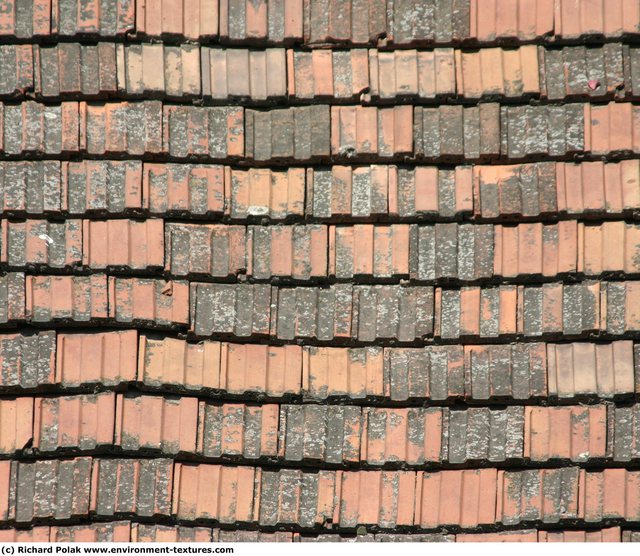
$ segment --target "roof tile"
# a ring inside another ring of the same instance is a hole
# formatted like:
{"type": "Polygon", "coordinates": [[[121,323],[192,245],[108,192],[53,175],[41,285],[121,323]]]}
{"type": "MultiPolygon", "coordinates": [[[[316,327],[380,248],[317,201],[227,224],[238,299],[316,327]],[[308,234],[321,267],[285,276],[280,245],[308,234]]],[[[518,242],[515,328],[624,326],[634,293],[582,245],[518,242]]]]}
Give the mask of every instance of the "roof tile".
{"type": "Polygon", "coordinates": [[[155,327],[172,329],[188,325],[190,321],[189,314],[189,285],[186,281],[145,278],[118,278],[109,276],[109,317],[118,323],[144,323],[155,327]]]}
{"type": "Polygon", "coordinates": [[[27,397],[19,398],[6,399],[0,400],[0,453],[5,454],[11,454],[17,451],[21,450],[30,445],[33,440],[34,399],[27,397]]]}
{"type": "Polygon", "coordinates": [[[41,452],[50,452],[62,449],[75,448],[81,450],[93,450],[100,446],[113,446],[113,438],[115,407],[115,394],[108,392],[98,394],[87,394],[83,395],[45,398],[35,398],[34,403],[33,447],[41,452]]]}
{"type": "Polygon", "coordinates": [[[391,198],[395,187],[397,171],[395,166],[374,165],[361,167],[334,165],[326,168],[315,167],[307,170],[307,177],[306,214],[314,218],[331,219],[347,217],[356,218],[379,216],[391,214],[391,198]]]}
{"type": "Polygon", "coordinates": [[[277,295],[277,313],[272,316],[272,323],[275,327],[275,334],[279,339],[288,340],[296,338],[315,338],[319,340],[332,340],[336,338],[350,338],[354,329],[352,325],[354,297],[353,287],[349,284],[336,284],[326,288],[304,287],[274,289],[274,295],[277,295]]]}
{"type": "Polygon", "coordinates": [[[92,515],[103,517],[134,514],[141,517],[167,516],[171,514],[173,479],[173,460],[159,458],[138,460],[126,459],[95,459],[93,463],[90,511],[92,515]]]}
{"type": "Polygon", "coordinates": [[[164,222],[160,219],[150,219],[142,221],[126,220],[83,221],[83,264],[93,269],[103,269],[115,267],[122,267],[132,270],[140,270],[163,267],[165,258],[164,253],[164,222]]]}
{"type": "Polygon", "coordinates": [[[629,394],[635,392],[634,373],[634,355],[632,342],[624,340],[605,344],[577,343],[547,344],[549,387],[549,395],[561,398],[572,398],[576,396],[597,396],[604,399],[609,399],[619,395],[629,394]]]}
{"type": "MultiPolygon", "coordinates": [[[[247,239],[246,228],[242,226],[215,224],[188,224],[166,223],[165,259],[166,263],[165,267],[173,276],[199,276],[224,278],[242,273],[247,270],[248,244],[251,240],[247,239]]],[[[156,221],[162,223],[162,219],[156,221]]]]}
{"type": "Polygon", "coordinates": [[[157,96],[181,99],[191,97],[199,97],[201,93],[200,50],[197,45],[189,45],[171,46],[160,44],[133,44],[125,46],[118,44],[118,90],[124,92],[128,95],[144,97],[157,96]]]}
{"type": "Polygon", "coordinates": [[[35,91],[38,96],[44,98],[71,98],[79,96],[88,97],[103,97],[117,92],[118,88],[116,81],[116,46],[112,43],[100,43],[96,45],[83,45],[76,43],[61,43],[53,46],[34,46],[35,68],[35,91]]]}
{"type": "Polygon", "coordinates": [[[306,280],[327,276],[327,260],[329,252],[328,241],[329,243],[327,226],[310,224],[305,226],[250,226],[247,235],[247,255],[248,263],[247,274],[258,280],[269,279],[275,276],[290,277],[297,280],[306,280]]]}
{"type": "Polygon", "coordinates": [[[137,33],[148,36],[179,35],[191,40],[203,37],[213,37],[218,35],[219,25],[219,0],[203,0],[195,4],[191,2],[185,2],[181,1],[177,3],[166,4],[160,0],[150,0],[143,2],[135,1],[135,28],[137,33]],[[166,5],[167,10],[163,10],[166,5]]]}
{"type": "Polygon", "coordinates": [[[122,331],[79,333],[59,333],[57,341],[55,376],[55,382],[66,387],[71,387],[94,383],[109,386],[113,386],[127,382],[132,382],[136,379],[137,332],[132,330],[122,331]]]}
{"type": "Polygon", "coordinates": [[[302,387],[305,395],[318,400],[323,400],[329,397],[344,396],[354,399],[359,399],[371,396],[382,396],[385,392],[383,379],[383,350],[377,347],[357,348],[309,347],[303,349],[302,387]]]}
{"type": "Polygon", "coordinates": [[[616,94],[625,93],[624,89],[627,84],[624,73],[623,48],[621,44],[609,43],[600,48],[586,48],[585,46],[567,47],[560,49],[539,49],[541,85],[540,90],[541,96],[553,100],[557,100],[575,96],[592,98],[607,97],[616,94]]]}
{"type": "Polygon", "coordinates": [[[432,287],[424,286],[406,287],[396,285],[392,286],[353,286],[354,294],[352,336],[360,341],[369,342],[378,339],[396,339],[402,342],[411,342],[433,334],[434,292],[432,287]]]}
{"type": "Polygon", "coordinates": [[[233,98],[248,99],[252,101],[259,101],[276,98],[284,98],[287,93],[287,70],[286,51],[282,48],[274,48],[263,50],[233,49],[210,48],[202,47],[201,52],[202,78],[202,95],[213,100],[226,101],[233,98]]]}
{"type": "MultiPolygon", "coordinates": [[[[199,407],[198,445],[197,452],[206,457],[240,457],[244,459],[255,459],[267,457],[276,457],[278,453],[279,421],[279,406],[274,404],[256,406],[241,404],[217,404],[201,401],[199,407]]],[[[192,427],[191,434],[197,427],[192,427]]]]}
{"type": "MultiPolygon", "coordinates": [[[[252,467],[232,467],[206,464],[192,465],[176,463],[175,468],[175,481],[173,497],[173,513],[180,520],[210,519],[225,524],[254,521],[258,508],[258,500],[254,499],[261,472],[252,467]]],[[[259,509],[263,510],[265,506],[260,504],[259,509]]],[[[290,492],[289,496],[296,494],[290,492]]],[[[262,472],[263,476],[268,472],[262,472]]]]}
{"type": "Polygon", "coordinates": [[[81,457],[75,459],[61,460],[19,461],[7,462],[11,464],[12,486],[9,496],[9,513],[4,515],[4,519],[15,520],[16,523],[27,523],[39,519],[48,519],[64,520],[88,516],[90,496],[92,458],[81,457]]]}
{"type": "Polygon", "coordinates": [[[6,220],[2,220],[1,224],[2,244],[2,250],[0,254],[0,261],[10,268],[45,268],[66,269],[79,267],[82,263],[82,220],[67,220],[60,222],[54,222],[43,220],[29,220],[18,222],[6,220]]]}
{"type": "Polygon", "coordinates": [[[351,279],[355,276],[372,276],[376,278],[389,278],[399,276],[409,276],[409,271],[411,246],[410,241],[410,226],[405,224],[398,224],[387,226],[382,226],[367,224],[357,224],[353,226],[330,226],[329,274],[339,279],[351,279]]]}
{"type": "Polygon", "coordinates": [[[420,158],[454,160],[496,157],[500,155],[500,128],[506,124],[506,118],[500,115],[500,106],[494,103],[485,103],[478,106],[466,107],[459,105],[446,105],[435,107],[414,107],[414,129],[415,155],[420,158]]]}
{"type": "Polygon", "coordinates": [[[516,7],[507,0],[491,0],[487,3],[480,0],[470,0],[470,37],[476,37],[479,42],[491,42],[498,39],[516,38],[522,41],[546,37],[554,33],[554,0],[519,0],[518,5],[522,9],[513,9],[516,7]]]}
{"type": "Polygon", "coordinates": [[[223,214],[226,206],[226,187],[225,170],[221,165],[171,164],[144,163],[142,174],[142,207],[152,214],[163,216],[168,214],[187,215],[194,217],[200,217],[223,214]]]}
{"type": "Polygon", "coordinates": [[[585,462],[592,458],[603,458],[607,456],[607,407],[603,405],[583,407],[525,407],[525,414],[524,456],[529,458],[533,461],[545,461],[553,459],[564,459],[576,462],[585,462]]]}
{"type": "Polygon", "coordinates": [[[81,322],[86,323],[98,321],[105,321],[109,315],[107,276],[103,274],[95,274],[88,276],[26,276],[26,320],[33,323],[72,322],[81,322]]]}
{"type": "Polygon", "coordinates": [[[416,501],[416,512],[415,521],[423,528],[434,528],[440,525],[458,525],[464,527],[476,527],[480,525],[492,524],[497,521],[495,500],[498,487],[497,469],[469,469],[467,470],[452,470],[435,473],[426,473],[418,475],[418,480],[421,484],[421,495],[416,501]]]}
{"type": "Polygon", "coordinates": [[[277,291],[272,292],[272,286],[265,284],[208,284],[192,282],[190,288],[192,329],[196,336],[209,336],[213,334],[223,334],[241,337],[248,337],[255,334],[269,335],[272,321],[272,297],[277,291]]]}
{"type": "Polygon", "coordinates": [[[225,187],[226,195],[231,200],[227,203],[226,212],[234,219],[263,218],[267,217],[272,220],[282,220],[292,217],[303,217],[305,213],[305,198],[306,176],[304,168],[291,168],[281,171],[266,169],[251,168],[247,169],[231,169],[225,176],[225,187]]]}
{"type": "Polygon", "coordinates": [[[0,96],[5,96],[10,97],[34,90],[34,68],[33,49],[32,45],[2,45],[0,48],[0,75],[2,75],[2,85],[0,85],[0,96]]]}
{"type": "Polygon", "coordinates": [[[411,135],[411,128],[413,117],[413,107],[404,105],[391,108],[337,106],[331,107],[331,154],[342,158],[365,157],[376,156],[383,159],[396,158],[400,155],[412,153],[413,149],[413,139],[411,135]]]}
{"type": "Polygon", "coordinates": [[[168,456],[186,452],[192,453],[196,452],[196,432],[198,428],[198,398],[183,397],[179,398],[130,394],[117,395],[117,407],[112,407],[112,419],[115,415],[115,435],[112,434],[111,441],[126,451],[143,451],[152,450],[168,456]]]}
{"type": "Polygon", "coordinates": [[[525,96],[538,95],[540,90],[538,66],[538,51],[535,45],[526,45],[515,49],[493,48],[484,48],[474,52],[455,51],[456,89],[457,93],[465,98],[472,99],[488,96],[497,97],[517,98],[525,96]]]}
{"type": "Polygon", "coordinates": [[[142,164],[137,161],[84,160],[79,162],[62,162],[60,177],[56,177],[57,182],[45,179],[43,190],[44,206],[42,212],[63,210],[75,215],[94,214],[120,214],[140,210],[142,206],[142,189],[141,184],[142,164]],[[61,197],[61,208],[53,203],[54,193],[61,197]],[[51,186],[56,183],[56,190],[51,186]]]}
{"type": "Polygon", "coordinates": [[[55,331],[41,331],[34,333],[24,331],[20,333],[3,334],[0,338],[0,383],[4,389],[12,389],[16,388],[31,389],[44,385],[53,384],[55,379],[56,335],[55,331]]]}
{"type": "Polygon", "coordinates": [[[286,43],[301,40],[303,31],[303,0],[290,0],[286,2],[269,2],[265,0],[220,0],[220,39],[231,42],[247,42],[264,41],[276,43],[286,43]]]}
{"type": "Polygon", "coordinates": [[[397,97],[415,97],[427,99],[433,99],[446,96],[453,96],[456,91],[456,82],[454,50],[449,48],[438,48],[430,51],[404,50],[386,51],[369,50],[370,92],[371,96],[382,99],[389,99],[397,97]]]}
{"type": "Polygon", "coordinates": [[[582,470],[583,495],[581,499],[580,510],[580,516],[588,523],[600,522],[605,519],[622,519],[626,521],[636,521],[640,515],[640,502],[638,498],[640,475],[636,472],[623,469],[606,469],[600,472],[588,472],[582,470]]]}
{"type": "MultiPolygon", "coordinates": [[[[243,107],[212,107],[164,105],[164,114],[159,118],[163,120],[164,130],[164,141],[165,149],[170,156],[178,158],[199,157],[222,159],[244,155],[245,130],[244,111],[243,107]]],[[[250,150],[247,146],[247,157],[250,150]]]]}
{"type": "Polygon", "coordinates": [[[576,519],[580,516],[579,479],[581,471],[576,467],[563,467],[565,468],[516,471],[498,471],[498,504],[496,513],[497,521],[505,525],[514,525],[522,522],[539,521],[543,523],[557,523],[562,520],[569,519],[576,519]]]}
{"type": "Polygon", "coordinates": [[[384,394],[394,401],[404,401],[412,399],[446,400],[450,398],[460,398],[464,396],[465,388],[465,372],[463,352],[462,346],[427,346],[423,348],[384,348],[384,394]]]}
{"type": "Polygon", "coordinates": [[[359,99],[360,95],[368,91],[370,86],[368,51],[364,49],[357,49],[346,51],[316,49],[309,51],[287,50],[287,63],[289,75],[288,82],[288,96],[299,99],[310,99],[331,97],[337,99],[359,99]]]}
{"type": "Polygon", "coordinates": [[[267,111],[245,110],[245,157],[260,162],[271,160],[313,160],[330,156],[331,138],[331,129],[329,106],[315,105],[271,110],[267,111]]]}

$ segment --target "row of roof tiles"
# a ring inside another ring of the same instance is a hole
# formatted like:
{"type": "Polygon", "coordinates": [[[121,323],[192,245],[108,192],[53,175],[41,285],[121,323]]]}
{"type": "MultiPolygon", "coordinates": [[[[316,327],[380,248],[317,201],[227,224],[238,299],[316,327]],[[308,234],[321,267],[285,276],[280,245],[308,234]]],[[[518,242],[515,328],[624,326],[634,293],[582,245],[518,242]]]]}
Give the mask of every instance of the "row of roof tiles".
{"type": "Polygon", "coordinates": [[[229,277],[244,274],[258,280],[282,277],[304,280],[332,277],[349,280],[356,276],[380,279],[406,276],[420,281],[449,280],[473,281],[495,277],[548,276],[576,272],[591,276],[609,272],[638,273],[637,261],[640,248],[640,227],[622,222],[608,222],[598,225],[585,225],[571,220],[553,224],[522,224],[510,227],[487,224],[383,225],[325,226],[320,224],[301,226],[255,226],[164,223],[160,218],[143,221],[123,220],[92,221],[66,220],[62,223],[37,220],[14,222],[3,220],[0,225],[0,262],[12,269],[31,267],[65,269],[87,266],[95,270],[120,267],[132,270],[164,268],[174,276],[229,277]]]}
{"type": "Polygon", "coordinates": [[[104,43],[89,45],[65,42],[50,46],[25,44],[0,46],[0,97],[14,97],[33,94],[43,99],[102,97],[108,96],[183,99],[203,98],[218,101],[237,99],[255,102],[285,98],[302,101],[315,99],[381,101],[404,97],[423,99],[455,98],[473,100],[488,96],[510,98],[528,97],[555,100],[580,97],[595,99],[640,97],[640,49],[615,43],[589,48],[580,46],[551,49],[530,45],[516,49],[488,48],[472,51],[453,49],[380,51],[363,49],[302,51],[280,48],[261,50],[231,49],[190,45],[172,46],[159,43],[128,44],[104,43]]]}
{"type": "Polygon", "coordinates": [[[640,318],[634,309],[640,301],[640,281],[615,282],[587,281],[572,284],[554,283],[521,286],[505,285],[486,287],[469,286],[455,289],[428,286],[335,284],[327,287],[311,286],[286,287],[267,284],[213,284],[151,278],[122,278],[98,274],[87,276],[52,275],[25,275],[21,273],[9,273],[0,278],[1,324],[93,323],[146,326],[166,330],[188,330],[198,337],[217,335],[242,338],[271,336],[280,340],[313,339],[320,341],[351,340],[360,342],[387,341],[413,342],[432,337],[447,340],[465,338],[481,339],[549,336],[586,337],[596,332],[615,337],[640,331],[640,318]]]}
{"type": "Polygon", "coordinates": [[[605,343],[529,343],[505,345],[448,345],[417,348],[363,348],[276,346],[208,341],[193,343],[173,338],[157,339],[130,330],[86,333],[44,331],[30,334],[12,333],[0,335],[0,384],[5,391],[42,390],[55,385],[68,389],[99,384],[107,388],[129,383],[142,383],[146,389],[180,392],[216,392],[233,396],[266,396],[273,399],[300,395],[313,400],[343,397],[353,400],[386,399],[391,401],[464,399],[473,402],[493,399],[524,400],[550,397],[563,400],[578,397],[619,398],[640,393],[638,348],[627,340],[605,343]]]}
{"type": "Polygon", "coordinates": [[[446,407],[382,408],[341,405],[216,403],[192,397],[161,396],[144,394],[104,392],[56,397],[24,397],[0,400],[0,455],[10,455],[35,452],[41,454],[63,451],[153,452],[168,457],[180,454],[193,454],[199,457],[266,461],[283,463],[304,462],[377,466],[393,463],[412,466],[428,464],[460,464],[472,462],[545,462],[556,460],[579,462],[627,462],[640,459],[640,439],[636,433],[640,424],[640,405],[617,407],[603,405],[550,407],[512,406],[502,409],[479,407],[452,410],[446,407]]]}
{"type": "Polygon", "coordinates": [[[506,0],[494,0],[487,4],[478,0],[390,0],[382,1],[298,0],[270,3],[265,0],[207,0],[199,3],[181,2],[167,5],[159,0],[62,0],[58,2],[47,0],[34,9],[32,5],[22,6],[17,0],[10,0],[0,22],[0,33],[19,37],[93,35],[108,37],[136,33],[148,36],[176,36],[190,39],[215,38],[231,42],[261,42],[278,43],[301,42],[308,44],[383,44],[446,43],[469,39],[487,42],[503,39],[531,40],[538,39],[574,39],[593,36],[617,37],[639,33],[640,8],[635,0],[622,0],[589,2],[585,0],[521,0],[519,9],[506,0]]]}
{"type": "Polygon", "coordinates": [[[0,542],[219,542],[223,543],[236,542],[640,542],[640,532],[613,527],[597,530],[510,530],[493,533],[412,533],[368,533],[353,535],[334,533],[321,533],[315,534],[281,531],[269,532],[237,529],[230,530],[199,526],[193,527],[182,525],[163,525],[117,521],[67,526],[38,526],[28,529],[0,529],[0,542]]]}
{"type": "Polygon", "coordinates": [[[88,160],[80,162],[41,161],[0,161],[0,210],[2,214],[15,216],[38,215],[56,216],[145,215],[194,218],[228,218],[232,220],[283,220],[306,219],[335,221],[370,218],[396,220],[421,219],[449,220],[462,218],[489,219],[521,217],[544,218],[561,216],[596,217],[630,216],[640,209],[640,161],[634,159],[611,163],[595,162],[574,163],[550,162],[508,165],[459,166],[454,170],[427,166],[405,167],[392,165],[340,166],[275,170],[254,168],[246,169],[208,164],[143,163],[139,161],[88,160]]]}
{"type": "Polygon", "coordinates": [[[210,279],[233,278],[240,275],[259,280],[282,278],[304,281],[332,278],[342,281],[355,278],[377,280],[408,278],[423,283],[456,280],[467,282],[496,278],[553,277],[568,274],[591,276],[613,273],[638,274],[640,270],[640,226],[619,221],[590,224],[569,220],[551,224],[527,223],[512,225],[440,223],[434,224],[275,225],[203,224],[165,223],[161,218],[143,220],[90,220],[68,219],[60,222],[44,220],[0,221],[0,265],[12,270],[39,269],[69,270],[87,268],[94,270],[121,269],[128,272],[165,269],[171,276],[210,279]]]}
{"type": "Polygon", "coordinates": [[[384,108],[360,106],[339,106],[315,105],[261,111],[230,106],[212,107],[164,105],[159,101],[92,103],[70,101],[52,105],[26,101],[21,104],[0,104],[0,153],[7,155],[54,155],[78,153],[93,155],[166,155],[176,159],[245,159],[257,162],[314,161],[328,160],[407,159],[453,161],[489,159],[526,159],[534,156],[561,157],[572,154],[608,155],[640,152],[639,125],[640,107],[630,103],[503,106],[489,102],[477,106],[445,105],[434,107],[417,107],[405,105],[384,108]]]}
{"type": "Polygon", "coordinates": [[[184,522],[205,520],[223,524],[245,523],[266,526],[284,525],[304,528],[353,529],[361,525],[392,529],[403,527],[431,530],[444,526],[455,526],[466,529],[484,525],[517,525],[521,523],[558,523],[567,522],[598,523],[606,519],[632,523],[640,518],[639,482],[640,472],[621,469],[609,469],[595,472],[573,467],[512,471],[494,469],[450,470],[436,472],[408,471],[306,471],[290,469],[276,470],[203,464],[196,465],[176,463],[167,459],[112,459],[82,457],[71,460],[0,461],[0,480],[4,496],[0,499],[0,522],[28,523],[35,519],[64,520],[91,516],[106,517],[135,515],[141,517],[173,516],[184,522]]]}

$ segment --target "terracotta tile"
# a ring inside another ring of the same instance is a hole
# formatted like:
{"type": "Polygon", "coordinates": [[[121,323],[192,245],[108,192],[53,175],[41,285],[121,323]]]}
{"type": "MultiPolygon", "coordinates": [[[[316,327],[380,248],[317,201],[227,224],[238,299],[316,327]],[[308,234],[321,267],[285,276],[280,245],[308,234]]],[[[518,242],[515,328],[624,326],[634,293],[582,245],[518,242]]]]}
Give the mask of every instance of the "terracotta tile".
{"type": "Polygon", "coordinates": [[[176,158],[203,157],[214,159],[222,159],[244,155],[244,109],[236,107],[209,107],[165,105],[161,118],[164,150],[171,156],[176,158]]]}
{"type": "Polygon", "coordinates": [[[228,467],[204,464],[196,465],[176,464],[175,469],[176,476],[175,481],[173,507],[172,513],[180,519],[191,520],[200,518],[213,519],[221,523],[249,522],[253,521],[254,509],[254,481],[256,477],[256,469],[247,467],[228,467]]]}
{"type": "Polygon", "coordinates": [[[329,107],[325,105],[315,105],[311,106],[302,106],[284,109],[274,109],[267,111],[245,110],[246,137],[245,146],[246,152],[237,152],[240,156],[244,154],[247,158],[259,161],[265,161],[273,159],[310,160],[317,160],[330,156],[331,140],[331,123],[329,107]]]}
{"type": "Polygon", "coordinates": [[[418,286],[411,288],[400,286],[354,286],[353,297],[353,336],[362,341],[371,341],[384,338],[394,338],[403,342],[409,342],[419,338],[427,337],[433,334],[434,290],[431,286],[418,286]]]}
{"type": "Polygon", "coordinates": [[[452,95],[455,91],[455,66],[453,49],[444,48],[431,51],[399,50],[388,52],[369,51],[369,59],[371,79],[371,94],[376,97],[387,98],[410,96],[433,99],[438,97],[452,95]]]}
{"type": "Polygon", "coordinates": [[[94,459],[93,463],[90,511],[93,516],[108,517],[125,514],[133,514],[146,517],[171,516],[172,495],[174,476],[174,467],[171,459],[94,459]]]}
{"type": "Polygon", "coordinates": [[[22,398],[7,399],[0,401],[0,451],[4,454],[12,454],[17,451],[21,450],[30,443],[33,439],[34,401],[31,397],[22,398]]]}
{"type": "Polygon", "coordinates": [[[50,542],[50,526],[37,526],[30,529],[5,529],[0,532],[0,539],[4,542],[50,542]]]}
{"type": "Polygon", "coordinates": [[[585,105],[585,123],[590,128],[589,142],[586,146],[587,150],[597,155],[620,151],[627,152],[627,151],[636,152],[640,149],[640,141],[635,130],[640,114],[632,104],[622,103],[610,103],[610,104],[597,106],[585,105]]]}
{"type": "Polygon", "coordinates": [[[121,278],[109,277],[109,315],[115,322],[122,323],[145,322],[154,326],[172,328],[188,325],[190,321],[189,316],[189,288],[187,283],[182,281],[162,280],[139,278],[121,278]]]}
{"type": "Polygon", "coordinates": [[[213,542],[219,541],[220,530],[204,527],[174,526],[151,524],[131,524],[131,542],[213,542]]]}
{"type": "Polygon", "coordinates": [[[502,542],[538,542],[538,536],[539,532],[535,530],[525,530],[523,531],[506,531],[494,533],[464,533],[456,535],[456,542],[474,542],[472,543],[485,542],[495,543],[502,542]]]}
{"type": "Polygon", "coordinates": [[[191,305],[191,327],[197,336],[209,336],[214,333],[246,337],[254,335],[269,335],[275,320],[271,313],[272,309],[272,297],[275,302],[279,293],[268,284],[208,284],[191,282],[189,298],[191,305]]]}
{"type": "Polygon", "coordinates": [[[569,530],[565,531],[540,531],[538,534],[538,542],[621,542],[621,531],[619,527],[611,527],[607,529],[583,531],[573,531],[569,530]]]}
{"type": "Polygon", "coordinates": [[[186,45],[175,47],[149,43],[138,45],[129,45],[121,48],[122,65],[118,75],[118,88],[128,95],[137,96],[146,96],[159,95],[164,97],[179,98],[194,96],[199,96],[201,92],[200,63],[200,49],[194,46],[186,45]]]}
{"type": "Polygon", "coordinates": [[[204,342],[196,344],[173,338],[165,338],[160,340],[140,335],[139,352],[137,363],[139,379],[147,386],[157,388],[163,386],[193,390],[198,390],[202,388],[218,388],[220,384],[220,358],[221,346],[219,342],[204,342]]]}
{"type": "Polygon", "coordinates": [[[144,221],[122,220],[91,221],[87,220],[83,221],[83,264],[94,269],[104,269],[110,267],[122,267],[130,269],[144,269],[156,267],[163,268],[165,259],[164,230],[164,222],[160,219],[149,219],[144,221]]]}
{"type": "Polygon", "coordinates": [[[520,40],[530,40],[552,34],[554,30],[554,0],[541,0],[537,2],[521,1],[517,4],[521,9],[517,9],[507,0],[492,0],[486,5],[476,0],[471,0],[470,13],[470,36],[475,37],[482,42],[490,42],[500,38],[516,38],[520,40]]]}
{"type": "Polygon", "coordinates": [[[1,198],[0,209],[5,213],[36,215],[50,212],[53,213],[61,211],[60,179],[60,169],[61,163],[57,161],[5,161],[0,164],[0,184],[1,198]],[[32,192],[38,192],[34,196],[32,192]]]}
{"type": "Polygon", "coordinates": [[[114,332],[78,333],[63,333],[58,335],[55,382],[71,387],[91,383],[100,383],[109,386],[136,380],[137,332],[133,331],[114,332]]]}
{"type": "Polygon", "coordinates": [[[34,416],[33,447],[42,452],[51,452],[62,449],[94,450],[101,446],[112,446],[114,441],[115,405],[115,395],[111,392],[105,392],[101,394],[91,395],[68,396],[52,398],[34,398],[34,416]]]}
{"type": "Polygon", "coordinates": [[[627,0],[615,2],[611,5],[607,4],[601,0],[594,0],[579,2],[574,2],[570,0],[555,0],[555,24],[556,34],[565,39],[571,39],[583,36],[602,35],[613,37],[617,37],[629,32],[633,33],[638,31],[631,22],[640,15],[640,10],[634,3],[627,0]]]}
{"type": "Polygon", "coordinates": [[[117,424],[115,430],[114,444],[121,447],[125,451],[155,450],[163,454],[194,453],[196,449],[196,443],[198,423],[198,398],[183,397],[173,398],[156,396],[119,394],[117,401],[117,424]]]}
{"type": "Polygon", "coordinates": [[[85,525],[65,526],[55,526],[51,527],[50,536],[50,542],[130,542],[132,523],[124,521],[104,523],[98,523],[85,525]]]}
{"type": "Polygon", "coordinates": [[[26,276],[26,318],[32,322],[73,321],[78,322],[89,322],[108,318],[108,300],[106,275],[95,274],[90,276],[26,276]]]}
{"type": "Polygon", "coordinates": [[[516,50],[507,50],[499,48],[487,48],[474,52],[455,51],[457,79],[456,88],[458,94],[468,98],[479,98],[485,96],[494,96],[519,97],[526,95],[537,95],[540,89],[538,73],[538,63],[537,48],[532,45],[520,47],[516,50]]]}
{"type": "Polygon", "coordinates": [[[231,393],[241,394],[245,392],[262,392],[275,397],[299,393],[301,388],[302,358],[302,349],[297,346],[273,346],[223,343],[220,383],[220,387],[231,393]]]}
{"type": "Polygon", "coordinates": [[[484,469],[482,470],[452,470],[433,473],[425,473],[422,482],[422,497],[420,501],[420,526],[424,528],[431,528],[443,525],[458,525],[464,527],[475,527],[480,524],[490,524],[496,522],[495,504],[497,483],[496,479],[497,469],[484,469]]]}
{"type": "Polygon", "coordinates": [[[175,276],[213,276],[222,278],[244,273],[247,268],[247,255],[246,230],[244,226],[234,226],[215,224],[210,225],[166,223],[166,241],[164,258],[166,270],[175,276]]]}
{"type": "Polygon", "coordinates": [[[285,49],[277,48],[258,51],[235,49],[202,48],[201,52],[203,80],[203,96],[218,100],[225,100],[229,98],[246,98],[257,101],[286,96],[287,78],[286,58],[285,49]]]}
{"type": "Polygon", "coordinates": [[[222,214],[225,209],[225,186],[224,167],[217,165],[173,164],[163,164],[145,163],[143,169],[141,190],[142,194],[141,206],[153,214],[164,215],[168,213],[187,214],[196,217],[222,214]]]}
{"type": "Polygon", "coordinates": [[[135,161],[94,161],[63,162],[61,169],[61,189],[60,193],[43,188],[43,200],[55,196],[60,196],[61,206],[55,212],[62,210],[68,210],[70,214],[82,215],[87,214],[120,214],[141,209],[141,185],[142,163],[135,161]]]}
{"type": "Polygon", "coordinates": [[[383,394],[383,354],[381,348],[357,348],[351,349],[343,348],[309,347],[303,350],[303,389],[310,396],[316,399],[325,399],[329,397],[346,395],[352,398],[363,398],[369,396],[379,396],[383,394]]]}
{"type": "Polygon", "coordinates": [[[586,472],[584,507],[584,520],[589,523],[597,522],[604,519],[619,518],[627,520],[634,520],[640,511],[636,491],[638,484],[637,473],[623,469],[606,469],[601,472],[586,472]]]}
{"type": "Polygon", "coordinates": [[[274,276],[290,277],[297,280],[309,280],[327,275],[328,240],[328,230],[326,226],[320,225],[308,225],[304,226],[251,226],[248,232],[247,245],[248,259],[249,263],[247,273],[257,279],[268,279],[274,276]]]}
{"type": "Polygon", "coordinates": [[[186,0],[169,4],[164,4],[158,0],[148,0],[144,3],[135,3],[136,13],[136,31],[147,36],[161,36],[166,34],[181,35],[188,39],[197,39],[201,37],[209,37],[218,35],[219,0],[201,0],[197,2],[186,0]]]}
{"type": "Polygon", "coordinates": [[[158,101],[144,101],[138,102],[88,104],[84,102],[80,103],[80,116],[83,124],[80,130],[80,136],[87,153],[93,155],[111,155],[119,154],[140,155],[148,153],[163,153],[162,127],[163,123],[162,104],[158,101]]]}
{"type": "Polygon", "coordinates": [[[550,99],[560,99],[573,96],[597,98],[609,98],[614,94],[622,96],[626,93],[625,88],[629,88],[630,84],[625,76],[623,65],[623,50],[619,44],[611,43],[600,48],[588,49],[581,46],[558,49],[540,50],[540,74],[543,81],[540,94],[550,99]]]}
{"type": "Polygon", "coordinates": [[[243,219],[252,217],[269,218],[273,220],[282,220],[288,217],[301,217],[304,213],[304,204],[306,176],[304,170],[300,168],[292,168],[285,171],[273,171],[269,169],[252,169],[245,170],[230,169],[227,191],[230,201],[227,211],[232,218],[243,219]]]}
{"type": "Polygon", "coordinates": [[[576,519],[578,515],[578,497],[579,469],[575,467],[563,467],[565,468],[552,469],[517,471],[498,471],[498,521],[505,525],[512,525],[525,521],[541,521],[545,523],[556,523],[564,519],[576,519]]]}
{"type": "Polygon", "coordinates": [[[525,413],[525,426],[529,433],[525,437],[525,457],[529,457],[533,461],[546,461],[552,459],[565,459],[573,461],[585,461],[591,458],[604,458],[606,454],[607,422],[605,406],[590,406],[586,408],[579,407],[537,408],[526,408],[525,413]]]}
{"type": "Polygon", "coordinates": [[[486,346],[465,346],[465,392],[466,396],[476,400],[480,400],[506,396],[521,399],[547,395],[547,366],[546,345],[541,343],[528,343],[509,346],[492,345],[486,346]]]}
{"type": "Polygon", "coordinates": [[[32,521],[41,519],[64,520],[87,518],[89,513],[90,485],[92,458],[80,457],[75,459],[45,460],[15,463],[15,481],[13,488],[15,505],[13,509],[15,522],[27,525],[32,521]]]}

